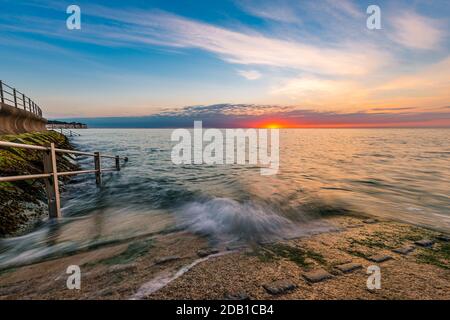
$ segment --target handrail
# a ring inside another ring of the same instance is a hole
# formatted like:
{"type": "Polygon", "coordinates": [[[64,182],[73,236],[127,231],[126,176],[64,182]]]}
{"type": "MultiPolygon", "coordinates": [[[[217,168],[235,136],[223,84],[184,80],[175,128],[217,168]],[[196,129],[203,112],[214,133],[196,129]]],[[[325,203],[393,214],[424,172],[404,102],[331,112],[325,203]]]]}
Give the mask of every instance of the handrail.
{"type": "MultiPolygon", "coordinates": [[[[80,136],[82,135],[69,129],[59,128],[59,133],[63,134],[64,135],[72,137],[73,136],[80,136]]],[[[52,128],[47,130],[51,130],[57,132],[58,132],[56,128],[52,128]]]]}
{"type": "Polygon", "coordinates": [[[101,177],[102,172],[115,171],[120,171],[120,160],[128,161],[128,157],[123,157],[107,155],[103,155],[98,152],[91,153],[64,149],[55,148],[54,142],[48,147],[16,143],[0,140],[0,147],[7,148],[19,148],[43,151],[45,152],[43,157],[44,167],[44,173],[27,175],[0,177],[0,182],[8,182],[38,179],[45,179],[45,185],[48,198],[49,214],[50,218],[57,218],[61,217],[59,186],[58,177],[65,176],[69,176],[81,174],[90,174],[94,173],[96,176],[96,182],[97,186],[101,186],[102,176],[101,177]],[[91,170],[68,171],[64,172],[58,172],[57,167],[57,162],[56,153],[73,154],[77,155],[90,156],[94,157],[95,169],[91,170]],[[101,169],[101,158],[115,159],[115,166],[112,168],[101,169]]]}
{"type": "MultiPolygon", "coordinates": [[[[10,147],[28,149],[38,150],[45,151],[50,151],[51,147],[38,146],[34,145],[22,144],[4,141],[0,141],[0,147],[10,147]]],[[[80,151],[64,149],[55,148],[55,151],[59,153],[66,153],[80,155],[91,156],[95,156],[95,153],[84,152],[80,151]]],[[[103,158],[116,158],[116,156],[109,155],[105,155],[101,154],[100,156],[103,158]]]]}
{"type": "Polygon", "coordinates": [[[40,107],[33,101],[23,93],[12,87],[8,85],[1,80],[0,81],[0,103],[12,106],[16,108],[21,108],[26,111],[30,112],[37,116],[42,117],[42,111],[40,107]]]}
{"type": "Polygon", "coordinates": [[[4,177],[0,177],[0,182],[10,182],[26,180],[32,180],[36,179],[47,178],[51,176],[51,174],[47,173],[49,174],[40,174],[30,175],[14,176],[4,177]]]}

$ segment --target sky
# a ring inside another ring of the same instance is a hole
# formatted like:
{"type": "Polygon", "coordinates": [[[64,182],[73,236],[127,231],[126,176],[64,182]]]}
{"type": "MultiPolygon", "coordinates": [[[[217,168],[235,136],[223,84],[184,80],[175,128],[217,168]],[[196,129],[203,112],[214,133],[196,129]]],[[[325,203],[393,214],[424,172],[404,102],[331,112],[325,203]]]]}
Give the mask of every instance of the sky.
{"type": "Polygon", "coordinates": [[[230,127],[254,127],[274,125],[281,127],[340,127],[429,126],[450,127],[450,2],[446,0],[385,1],[327,0],[238,0],[202,1],[198,0],[116,1],[70,1],[0,0],[0,79],[36,100],[48,119],[78,119],[93,126],[146,127],[192,126],[193,120],[205,120],[207,126],[230,127]],[[77,4],[81,10],[81,30],[69,30],[66,26],[67,6],[77,4]],[[366,25],[368,5],[378,5],[381,10],[381,30],[369,30],[366,25]]]}

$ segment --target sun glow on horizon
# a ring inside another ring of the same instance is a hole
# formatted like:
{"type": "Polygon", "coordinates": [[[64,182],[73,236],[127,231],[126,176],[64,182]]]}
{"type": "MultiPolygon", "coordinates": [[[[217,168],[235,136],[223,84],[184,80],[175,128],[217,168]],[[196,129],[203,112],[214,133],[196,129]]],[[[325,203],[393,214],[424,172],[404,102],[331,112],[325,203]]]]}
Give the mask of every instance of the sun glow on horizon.
{"type": "Polygon", "coordinates": [[[278,118],[276,119],[267,119],[258,123],[254,124],[255,127],[267,129],[282,129],[287,128],[298,127],[299,125],[285,119],[278,118]]]}
{"type": "Polygon", "coordinates": [[[282,128],[282,125],[281,125],[277,123],[270,123],[265,125],[264,124],[264,128],[269,129],[278,129],[282,128]]]}

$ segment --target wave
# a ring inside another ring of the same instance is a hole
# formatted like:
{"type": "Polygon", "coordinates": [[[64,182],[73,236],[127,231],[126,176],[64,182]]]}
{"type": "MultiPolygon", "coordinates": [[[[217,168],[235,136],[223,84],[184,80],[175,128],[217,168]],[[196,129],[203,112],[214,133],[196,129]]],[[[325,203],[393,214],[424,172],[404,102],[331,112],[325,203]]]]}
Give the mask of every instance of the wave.
{"type": "MultiPolygon", "coordinates": [[[[208,200],[196,201],[184,205],[177,210],[176,217],[180,226],[194,233],[209,237],[220,242],[264,242],[297,237],[320,231],[329,231],[331,227],[323,221],[315,221],[312,219],[299,223],[298,219],[292,219],[283,215],[275,209],[263,204],[252,201],[239,202],[235,200],[227,198],[213,198],[208,200]]],[[[305,216],[307,214],[300,212],[297,214],[305,216]]]]}

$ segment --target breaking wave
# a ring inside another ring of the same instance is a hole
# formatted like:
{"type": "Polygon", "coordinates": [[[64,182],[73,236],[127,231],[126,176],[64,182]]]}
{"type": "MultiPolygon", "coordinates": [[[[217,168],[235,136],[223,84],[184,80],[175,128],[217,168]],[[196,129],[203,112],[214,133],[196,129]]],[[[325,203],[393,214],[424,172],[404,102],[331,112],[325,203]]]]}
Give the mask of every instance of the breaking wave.
{"type": "Polygon", "coordinates": [[[216,240],[223,241],[229,241],[262,242],[297,237],[319,231],[329,230],[331,228],[324,221],[311,221],[300,223],[284,216],[272,208],[268,206],[251,201],[241,202],[227,198],[214,198],[209,200],[192,202],[180,207],[177,213],[178,221],[181,227],[197,234],[211,237],[216,240]]]}

